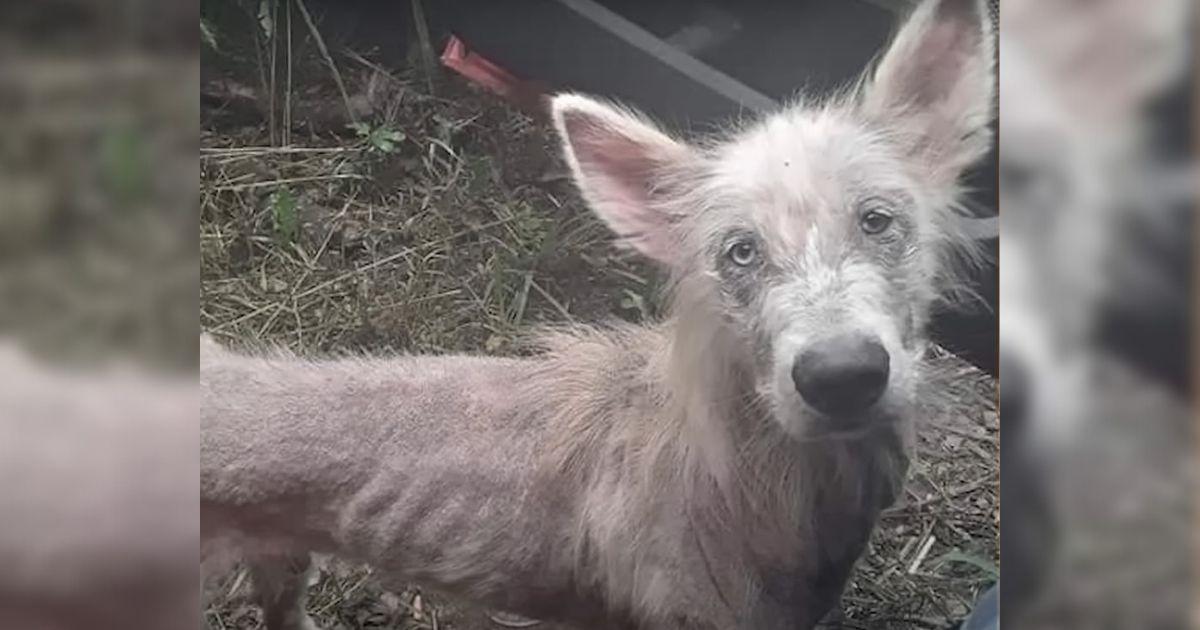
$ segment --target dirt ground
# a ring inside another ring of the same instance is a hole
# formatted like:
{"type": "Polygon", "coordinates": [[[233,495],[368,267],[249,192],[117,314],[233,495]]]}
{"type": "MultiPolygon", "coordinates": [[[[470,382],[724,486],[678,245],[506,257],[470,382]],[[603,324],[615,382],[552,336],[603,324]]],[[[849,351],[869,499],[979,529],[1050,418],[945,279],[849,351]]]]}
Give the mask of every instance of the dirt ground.
{"type": "MultiPolygon", "coordinates": [[[[275,74],[269,61],[274,33],[248,16],[207,22],[201,86],[201,327],[231,346],[277,344],[308,353],[461,351],[494,354],[518,353],[518,336],[540,322],[653,319],[658,313],[658,282],[652,269],[616,249],[567,181],[549,129],[452,76],[431,77],[409,68],[384,68],[373,61],[371,51],[345,51],[331,44],[327,60],[311,32],[293,24],[292,38],[275,47],[275,74]]],[[[949,628],[962,617],[976,596],[999,575],[999,440],[995,381],[951,356],[943,355],[947,396],[928,410],[905,498],[885,515],[845,595],[843,628],[949,628]]],[[[382,592],[367,568],[325,561],[310,591],[310,611],[325,628],[452,628],[462,630],[498,628],[485,613],[412,587],[401,593],[382,592]]],[[[259,613],[249,600],[248,578],[241,569],[214,582],[205,613],[211,628],[260,628],[259,613]]]]}

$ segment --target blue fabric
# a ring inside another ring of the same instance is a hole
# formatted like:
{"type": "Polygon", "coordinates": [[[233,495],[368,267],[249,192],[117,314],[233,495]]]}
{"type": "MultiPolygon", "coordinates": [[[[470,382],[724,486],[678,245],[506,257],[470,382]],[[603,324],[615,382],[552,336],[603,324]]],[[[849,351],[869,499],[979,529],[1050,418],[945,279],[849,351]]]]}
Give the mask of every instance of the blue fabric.
{"type": "Polygon", "coordinates": [[[979,598],[974,609],[962,625],[960,630],[999,630],[1000,625],[999,612],[999,582],[990,588],[979,598]]]}

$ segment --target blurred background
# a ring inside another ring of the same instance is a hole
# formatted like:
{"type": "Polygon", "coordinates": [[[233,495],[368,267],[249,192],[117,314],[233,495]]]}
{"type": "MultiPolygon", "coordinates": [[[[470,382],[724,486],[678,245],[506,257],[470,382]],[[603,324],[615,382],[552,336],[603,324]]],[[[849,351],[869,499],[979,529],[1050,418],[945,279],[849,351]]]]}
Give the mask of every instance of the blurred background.
{"type": "Polygon", "coordinates": [[[198,437],[195,386],[198,277],[197,212],[199,46],[196,2],[51,0],[46,2],[0,2],[0,565],[0,628],[76,629],[195,628],[198,615],[198,437]]]}
{"type": "MultiPolygon", "coordinates": [[[[468,229],[509,239],[509,249],[473,262],[497,266],[494,296],[454,318],[429,310],[430,325],[411,338],[388,337],[389,321],[405,308],[432,309],[435,299],[374,312],[362,309],[367,297],[417,289],[436,297],[458,285],[398,286],[395,281],[324,285],[340,292],[305,342],[331,350],[375,347],[504,351],[527,310],[533,319],[602,311],[635,320],[655,312],[648,282],[635,262],[605,259],[591,226],[571,224],[580,254],[567,259],[542,259],[548,225],[536,213],[571,204],[554,163],[521,163],[514,173],[488,164],[547,147],[535,117],[520,117],[520,93],[502,111],[464,81],[435,84],[420,72],[388,80],[399,65],[428,69],[442,64],[418,46],[411,2],[369,2],[406,25],[395,32],[376,24],[374,52],[355,59],[343,46],[321,51],[311,34],[362,31],[335,3],[313,1],[315,23],[277,9],[300,4],[249,2],[248,37],[290,28],[319,67],[329,57],[357,82],[352,94],[323,71],[313,85],[333,95],[335,106],[296,110],[321,101],[290,89],[299,121],[283,120],[285,91],[246,94],[240,87],[267,84],[257,68],[285,69],[283,58],[247,64],[251,79],[239,85],[201,60],[267,51],[262,42],[241,52],[217,19],[197,19],[222,3],[172,0],[0,1],[0,558],[0,628],[195,628],[199,620],[194,377],[199,326],[228,323],[229,338],[302,339],[280,322],[282,297],[327,281],[306,271],[311,260],[281,257],[280,228],[302,242],[310,227],[337,238],[349,269],[384,258],[379,249],[407,244],[371,241],[359,225],[322,215],[286,218],[313,199],[281,197],[257,182],[338,173],[349,153],[378,169],[388,165],[445,176],[466,174],[488,190],[519,190],[512,216],[435,224],[437,230],[468,229]],[[210,143],[210,191],[250,201],[245,214],[214,214],[208,240],[201,239],[201,128],[258,130],[240,139],[227,132],[210,143]],[[208,310],[201,308],[201,246],[208,242],[217,254],[208,310]],[[278,150],[318,136],[342,138],[317,147],[354,149],[298,157],[278,150]],[[402,141],[394,132],[410,133],[438,148],[414,158],[387,148],[402,141]],[[402,112],[421,117],[417,129],[402,129],[376,124],[402,112]],[[268,146],[254,158],[237,152],[245,146],[268,146]],[[597,285],[614,298],[587,302],[597,285]]],[[[1002,0],[999,9],[1000,110],[998,162],[975,177],[999,176],[998,194],[977,192],[982,219],[1000,210],[998,353],[986,354],[994,328],[971,329],[995,309],[943,319],[963,333],[960,351],[978,365],[999,364],[1002,442],[1000,564],[984,553],[946,561],[945,574],[905,575],[899,591],[862,587],[858,606],[869,627],[902,627],[878,612],[891,592],[894,614],[913,627],[947,627],[1003,569],[1002,616],[1014,628],[1180,628],[1200,621],[1193,570],[1195,473],[1190,374],[1193,216],[1198,175],[1194,161],[1195,7],[1187,0],[1002,0]],[[926,584],[957,579],[939,610],[926,584]]],[[[808,51],[800,64],[781,56],[729,55],[719,69],[751,91],[723,82],[693,100],[712,116],[770,105],[803,68],[817,88],[837,82],[873,54],[906,1],[857,3],[779,2],[775,14],[850,15],[841,48],[808,51]]],[[[677,52],[736,49],[739,33],[755,24],[732,18],[732,2],[696,8],[694,26],[668,43],[677,52]]],[[[948,513],[924,513],[916,524],[987,523],[995,509],[986,487],[978,500],[949,502],[948,513]]],[[[867,575],[888,573],[887,558],[912,552],[900,543],[917,535],[895,521],[867,575]]],[[[606,3],[642,20],[637,28],[668,40],[671,11],[606,3]]],[[[425,1],[430,29],[449,29],[462,3],[425,1]]],[[[505,41],[488,42],[463,22],[458,33],[503,59],[505,41]]],[[[988,398],[990,381],[964,366],[972,396],[988,398]]],[[[927,484],[953,482],[953,470],[935,458],[927,484]]],[[[614,82],[636,66],[628,61],[591,76],[614,82]]],[[[382,208],[391,201],[365,186],[363,198],[382,208]]],[[[963,438],[988,448],[993,428],[963,438]]],[[[668,54],[675,75],[698,71],[668,54]]],[[[784,38],[760,41],[786,50],[799,45],[784,38]]]]}
{"type": "Polygon", "coordinates": [[[1000,176],[1001,233],[1000,334],[1002,433],[1002,561],[1007,578],[1001,597],[1004,624],[1024,628],[1178,628],[1192,625],[1194,540],[1194,433],[1190,373],[1193,218],[1197,183],[1193,123],[1195,6],[1183,0],[1004,0],[1001,7],[1000,176]]]}

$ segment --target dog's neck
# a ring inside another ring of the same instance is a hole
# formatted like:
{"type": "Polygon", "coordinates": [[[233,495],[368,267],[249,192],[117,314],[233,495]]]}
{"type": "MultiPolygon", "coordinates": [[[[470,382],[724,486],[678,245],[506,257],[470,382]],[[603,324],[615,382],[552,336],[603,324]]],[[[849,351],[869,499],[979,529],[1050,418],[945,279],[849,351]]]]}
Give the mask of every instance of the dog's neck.
{"type": "Polygon", "coordinates": [[[678,422],[685,488],[697,508],[715,510],[736,521],[749,540],[758,539],[765,557],[809,542],[797,539],[831,524],[834,532],[851,520],[868,519],[857,528],[868,530],[877,512],[891,502],[907,465],[902,424],[884,425],[852,437],[800,438],[787,434],[782,421],[756,391],[750,352],[742,341],[719,325],[703,331],[702,326],[681,316],[665,327],[671,351],[663,378],[676,414],[683,414],[678,422]],[[696,343],[706,336],[708,343],[696,343]]]}
{"type": "MultiPolygon", "coordinates": [[[[670,425],[679,431],[672,454],[661,460],[680,464],[675,468],[688,521],[683,525],[697,540],[697,551],[710,566],[740,566],[768,599],[781,609],[795,608],[799,601],[815,610],[833,604],[856,559],[861,555],[880,511],[893,501],[907,466],[903,425],[883,425],[854,437],[806,440],[791,435],[756,390],[750,353],[736,336],[720,330],[705,331],[692,322],[677,318],[660,329],[671,349],[660,378],[667,392],[670,425]]],[[[733,599],[745,584],[725,583],[714,573],[714,585],[733,599]]]]}
{"type": "Polygon", "coordinates": [[[727,541],[731,536],[763,541],[763,556],[808,548],[812,534],[825,523],[861,513],[872,517],[903,469],[903,443],[892,426],[849,439],[801,441],[786,434],[782,425],[763,408],[737,338],[710,326],[703,312],[696,318],[676,317],[652,327],[619,326],[608,329],[575,329],[547,340],[549,353],[538,360],[539,374],[527,383],[522,405],[548,415],[547,478],[559,484],[568,479],[582,496],[591,493],[620,505],[611,510],[624,515],[631,527],[656,525],[655,509],[670,504],[711,523],[715,537],[727,541]]]}

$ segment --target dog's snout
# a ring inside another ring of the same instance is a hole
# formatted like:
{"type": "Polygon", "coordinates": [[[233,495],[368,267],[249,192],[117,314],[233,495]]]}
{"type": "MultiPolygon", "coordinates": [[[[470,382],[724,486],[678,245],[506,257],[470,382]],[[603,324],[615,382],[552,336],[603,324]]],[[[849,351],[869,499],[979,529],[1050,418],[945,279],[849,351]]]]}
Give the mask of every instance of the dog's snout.
{"type": "Polygon", "coordinates": [[[888,352],[876,338],[860,335],[843,335],[817,341],[800,353],[793,363],[792,376],[796,389],[806,402],[818,411],[831,416],[851,415],[866,410],[879,400],[886,389],[889,375],[890,358],[888,352]]]}

